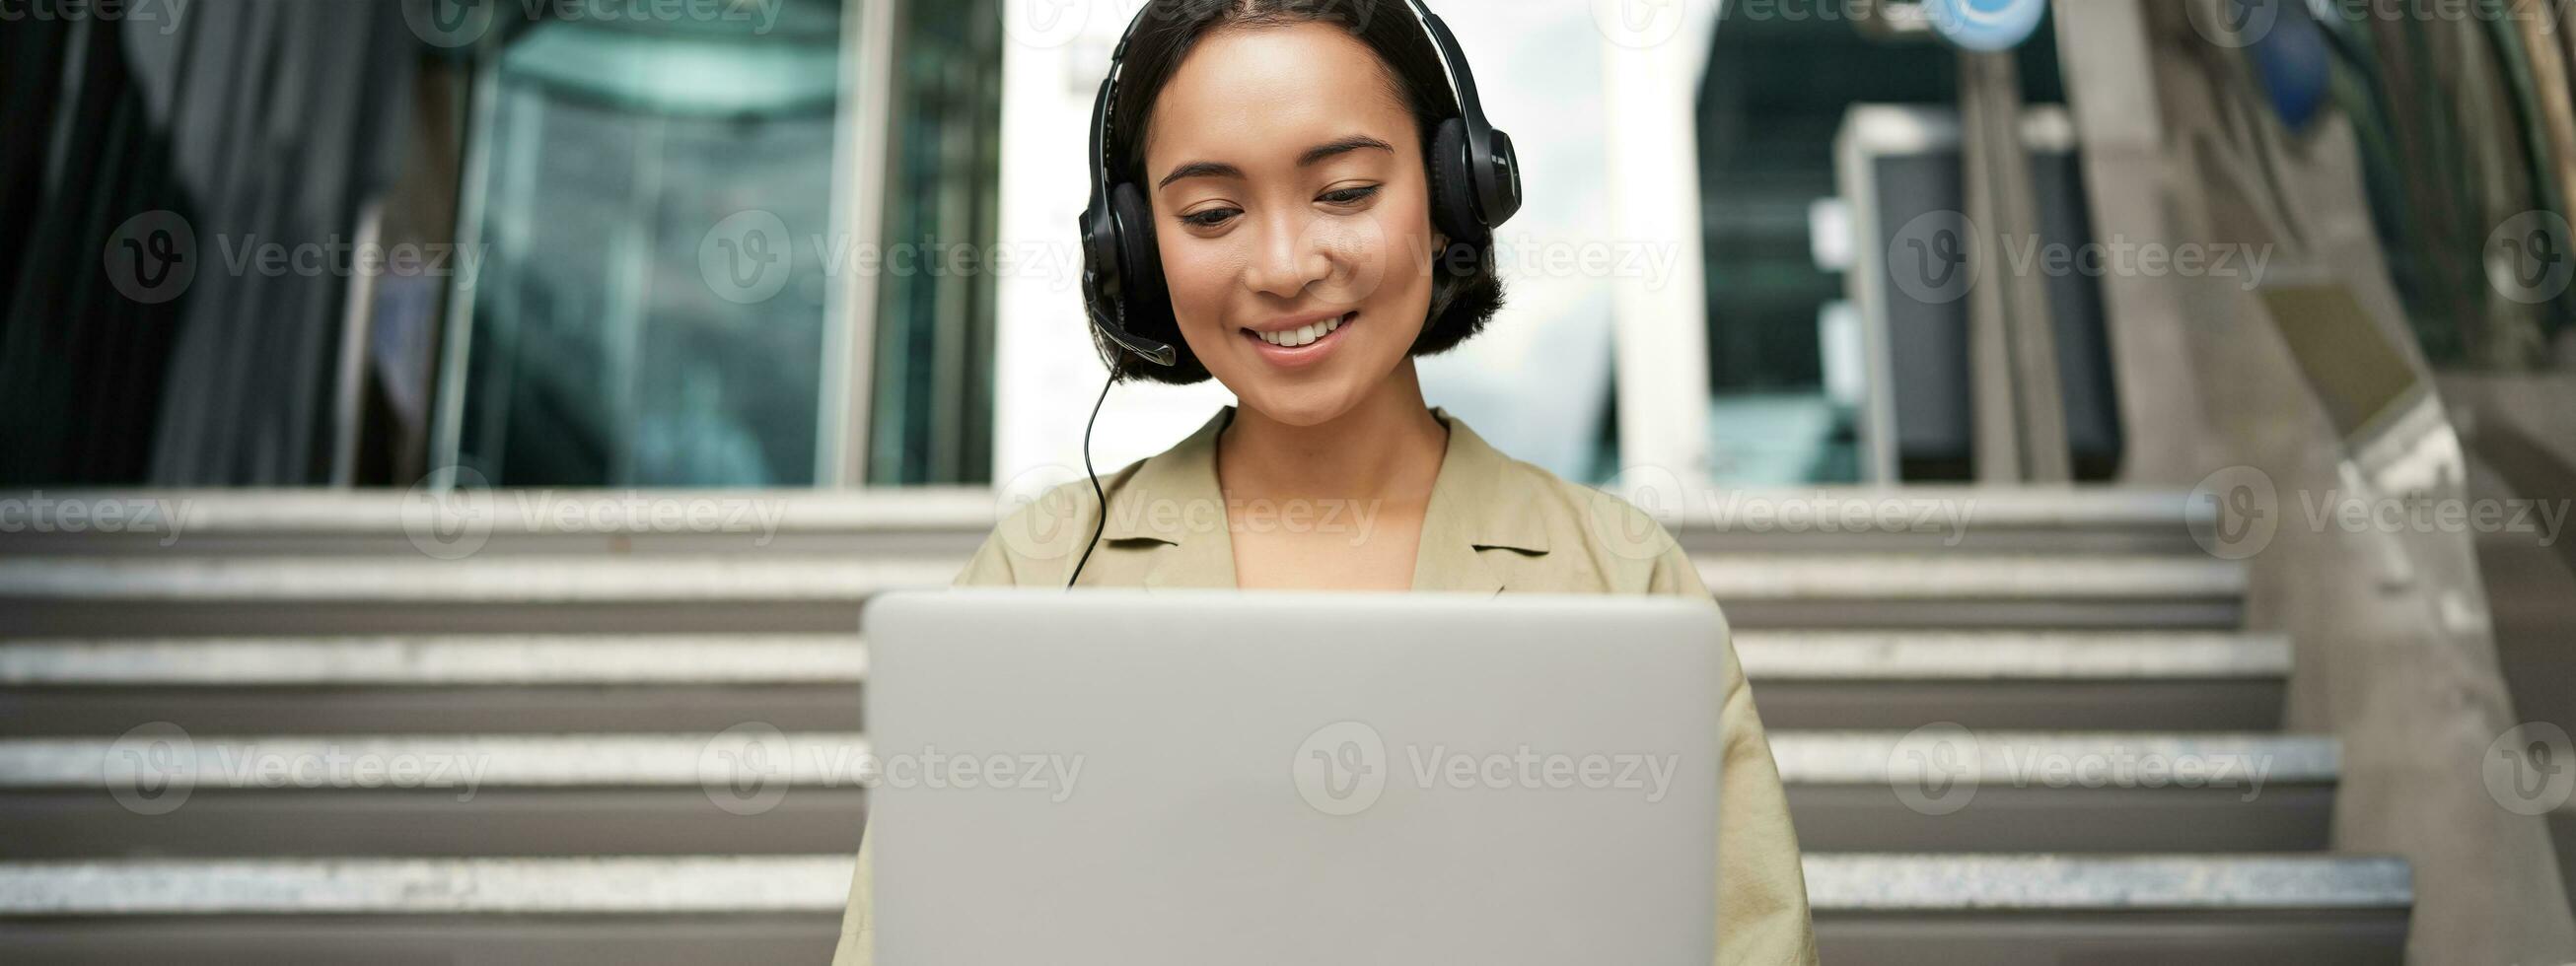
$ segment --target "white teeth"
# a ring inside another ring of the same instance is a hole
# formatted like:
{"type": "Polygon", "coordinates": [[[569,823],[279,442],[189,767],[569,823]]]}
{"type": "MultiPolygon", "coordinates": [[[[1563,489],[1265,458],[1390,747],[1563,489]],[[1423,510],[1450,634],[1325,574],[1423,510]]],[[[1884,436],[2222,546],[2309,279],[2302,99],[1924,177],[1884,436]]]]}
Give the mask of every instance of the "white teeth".
{"type": "Polygon", "coordinates": [[[1318,323],[1310,324],[1296,329],[1273,332],[1256,332],[1263,341],[1283,347],[1297,347],[1310,344],[1340,327],[1348,317],[1347,315],[1318,323]]]}

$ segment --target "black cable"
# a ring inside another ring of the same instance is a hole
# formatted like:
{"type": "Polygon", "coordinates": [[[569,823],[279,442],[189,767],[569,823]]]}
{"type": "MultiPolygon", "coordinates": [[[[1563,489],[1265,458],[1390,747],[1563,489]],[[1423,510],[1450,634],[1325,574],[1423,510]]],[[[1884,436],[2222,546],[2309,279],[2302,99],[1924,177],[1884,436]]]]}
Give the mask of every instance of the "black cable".
{"type": "Polygon", "coordinates": [[[1095,492],[1097,515],[1094,533],[1066,586],[1068,590],[1073,588],[1093,551],[1097,546],[1104,530],[1107,514],[1105,496],[1093,465],[1091,454],[1092,431],[1108,392],[1118,379],[1124,358],[1124,352],[1113,353],[1110,365],[1110,373],[1087,423],[1083,440],[1083,456],[1086,473],[1095,492]]]}

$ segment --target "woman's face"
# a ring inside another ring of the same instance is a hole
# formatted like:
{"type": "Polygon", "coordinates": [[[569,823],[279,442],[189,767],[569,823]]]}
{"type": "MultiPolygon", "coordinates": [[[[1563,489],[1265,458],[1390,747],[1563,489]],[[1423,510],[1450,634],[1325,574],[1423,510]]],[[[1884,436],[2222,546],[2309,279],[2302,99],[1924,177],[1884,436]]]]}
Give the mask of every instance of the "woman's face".
{"type": "Polygon", "coordinates": [[[1200,39],[1161,92],[1146,129],[1145,168],[1161,258],[1180,332],[1199,361],[1247,407],[1292,425],[1316,425],[1346,413],[1404,362],[1424,323],[1431,292],[1430,263],[1435,250],[1418,129],[1388,71],[1370,48],[1333,24],[1310,22],[1276,27],[1220,29],[1200,39]]]}

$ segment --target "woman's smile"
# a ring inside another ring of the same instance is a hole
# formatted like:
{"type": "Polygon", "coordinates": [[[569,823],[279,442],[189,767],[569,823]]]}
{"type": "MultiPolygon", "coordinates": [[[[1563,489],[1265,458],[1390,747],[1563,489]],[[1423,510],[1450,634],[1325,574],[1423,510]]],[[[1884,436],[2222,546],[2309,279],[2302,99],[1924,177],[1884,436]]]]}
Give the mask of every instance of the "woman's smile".
{"type": "Polygon", "coordinates": [[[1240,330],[1243,337],[1254,343],[1256,353],[1273,364],[1284,367],[1304,367],[1318,362],[1342,341],[1335,336],[1357,322],[1360,312],[1354,310],[1335,316],[1307,316],[1285,317],[1240,330]]]}

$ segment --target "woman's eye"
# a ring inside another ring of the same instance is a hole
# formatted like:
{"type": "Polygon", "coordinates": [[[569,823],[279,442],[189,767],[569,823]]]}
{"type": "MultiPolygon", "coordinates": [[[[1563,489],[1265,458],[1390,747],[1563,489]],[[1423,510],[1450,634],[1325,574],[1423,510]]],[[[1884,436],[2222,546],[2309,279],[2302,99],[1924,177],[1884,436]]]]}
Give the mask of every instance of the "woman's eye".
{"type": "Polygon", "coordinates": [[[1235,214],[1239,213],[1237,209],[1219,207],[1191,213],[1180,218],[1183,222],[1194,227],[1206,228],[1220,225],[1235,214]]]}
{"type": "Polygon", "coordinates": [[[1340,189],[1323,194],[1320,199],[1328,203],[1345,206],[1354,205],[1371,197],[1379,190],[1379,186],[1368,186],[1340,189]]]}

